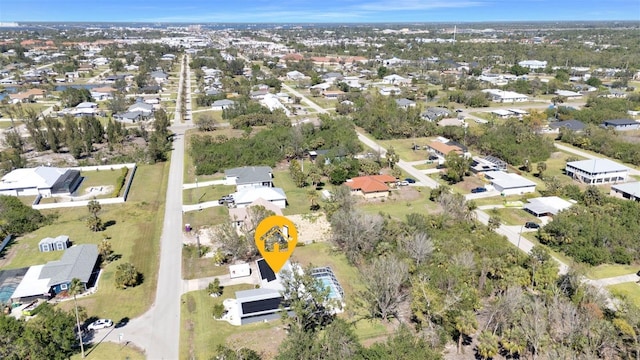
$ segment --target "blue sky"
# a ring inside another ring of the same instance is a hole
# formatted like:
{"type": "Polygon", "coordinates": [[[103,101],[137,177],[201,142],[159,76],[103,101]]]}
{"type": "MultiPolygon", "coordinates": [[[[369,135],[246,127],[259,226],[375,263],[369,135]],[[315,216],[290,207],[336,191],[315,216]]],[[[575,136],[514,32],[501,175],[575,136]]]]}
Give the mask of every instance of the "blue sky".
{"type": "Polygon", "coordinates": [[[422,0],[337,0],[331,1],[303,0],[72,0],[0,0],[0,22],[17,21],[128,21],[161,22],[269,22],[286,23],[309,22],[443,22],[510,21],[582,20],[629,20],[640,21],[640,0],[422,0]]]}

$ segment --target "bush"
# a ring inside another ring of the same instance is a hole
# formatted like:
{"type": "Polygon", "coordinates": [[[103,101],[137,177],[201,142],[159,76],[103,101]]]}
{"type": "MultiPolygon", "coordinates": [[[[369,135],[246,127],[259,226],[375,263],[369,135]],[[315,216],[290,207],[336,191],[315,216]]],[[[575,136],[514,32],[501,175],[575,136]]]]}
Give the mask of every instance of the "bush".
{"type": "Polygon", "coordinates": [[[224,314],[225,309],[223,304],[218,303],[214,305],[212,310],[212,314],[215,319],[221,319],[224,314]]]}
{"type": "Polygon", "coordinates": [[[118,197],[123,186],[124,186],[127,176],[128,172],[128,168],[125,167],[121,169],[121,174],[116,181],[116,185],[114,190],[113,193],[113,197],[118,197]]]}
{"type": "Polygon", "coordinates": [[[116,287],[123,289],[129,287],[133,287],[139,284],[141,279],[141,275],[134,266],[133,264],[129,263],[124,263],[117,266],[115,277],[116,287]]]}

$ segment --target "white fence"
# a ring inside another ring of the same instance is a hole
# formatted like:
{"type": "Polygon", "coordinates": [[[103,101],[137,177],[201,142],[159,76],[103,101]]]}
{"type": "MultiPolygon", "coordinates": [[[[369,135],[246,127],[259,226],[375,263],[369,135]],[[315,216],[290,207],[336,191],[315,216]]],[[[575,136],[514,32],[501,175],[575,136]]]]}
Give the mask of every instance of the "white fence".
{"type": "Polygon", "coordinates": [[[116,170],[124,168],[132,169],[132,168],[136,167],[136,163],[129,163],[125,164],[103,165],[95,166],[91,166],[75,167],[71,169],[82,171],[80,172],[97,171],[112,170],[116,170]]]}

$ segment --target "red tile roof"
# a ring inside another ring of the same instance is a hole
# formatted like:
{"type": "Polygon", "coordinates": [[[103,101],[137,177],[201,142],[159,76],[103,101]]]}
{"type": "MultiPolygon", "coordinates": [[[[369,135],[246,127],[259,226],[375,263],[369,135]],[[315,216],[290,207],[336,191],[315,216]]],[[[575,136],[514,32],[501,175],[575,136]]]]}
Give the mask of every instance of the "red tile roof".
{"type": "Polygon", "coordinates": [[[392,183],[396,181],[395,177],[388,175],[372,175],[366,176],[356,177],[349,180],[344,184],[349,187],[353,190],[359,190],[364,193],[383,192],[389,191],[388,183],[392,183]]]}

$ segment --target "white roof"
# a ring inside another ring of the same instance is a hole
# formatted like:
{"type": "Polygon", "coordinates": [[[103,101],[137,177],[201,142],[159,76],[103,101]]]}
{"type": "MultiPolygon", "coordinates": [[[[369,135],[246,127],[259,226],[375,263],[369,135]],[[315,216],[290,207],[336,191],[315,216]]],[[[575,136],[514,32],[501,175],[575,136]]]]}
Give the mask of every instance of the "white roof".
{"type": "Polygon", "coordinates": [[[16,299],[25,297],[38,296],[49,293],[50,287],[48,284],[50,279],[48,278],[40,279],[40,275],[42,270],[45,265],[36,265],[30,267],[20,283],[16,288],[11,298],[16,299]]]}
{"type": "Polygon", "coordinates": [[[604,173],[624,171],[629,171],[630,169],[623,165],[613,161],[606,159],[588,159],[590,160],[585,160],[569,162],[567,164],[568,168],[570,166],[577,169],[591,174],[598,173],[604,173]]]}
{"type": "Polygon", "coordinates": [[[230,274],[232,274],[236,276],[240,276],[240,274],[245,274],[249,275],[251,271],[250,264],[246,263],[242,264],[229,265],[229,270],[230,274]]]}
{"type": "Polygon", "coordinates": [[[68,169],[66,168],[61,168],[40,166],[35,168],[26,168],[14,170],[2,177],[0,181],[0,190],[6,190],[32,188],[43,189],[52,188],[57,181],[68,169]]]}
{"type": "Polygon", "coordinates": [[[572,203],[556,196],[551,196],[549,197],[542,197],[530,199],[528,203],[524,205],[524,208],[536,214],[541,214],[550,213],[555,215],[561,211],[568,208],[572,206],[572,203]]]}
{"type": "Polygon", "coordinates": [[[611,188],[631,195],[635,197],[640,197],[640,182],[629,182],[631,183],[627,183],[612,185],[611,188]]]}
{"type": "Polygon", "coordinates": [[[520,115],[526,115],[530,113],[524,110],[518,109],[506,109],[510,112],[520,115]]]}
{"type": "Polygon", "coordinates": [[[495,109],[497,110],[493,110],[490,112],[498,115],[501,116],[508,116],[512,115],[512,112],[507,110],[501,109],[495,109]]]}
{"type": "Polygon", "coordinates": [[[266,96],[259,102],[262,104],[266,107],[271,111],[273,111],[277,109],[282,109],[287,116],[288,116],[290,115],[290,111],[280,102],[277,96],[269,93],[269,94],[264,95],[266,96]]]}
{"type": "Polygon", "coordinates": [[[505,91],[497,89],[484,89],[486,90],[482,90],[482,92],[488,93],[494,96],[499,97],[503,99],[514,99],[527,98],[528,96],[526,95],[510,91],[505,91]]]}
{"type": "Polygon", "coordinates": [[[565,90],[557,90],[556,89],[555,94],[559,96],[570,97],[578,97],[582,96],[582,94],[577,92],[565,90]]]}
{"type": "Polygon", "coordinates": [[[284,190],[280,188],[270,187],[249,187],[241,190],[237,192],[233,195],[236,204],[249,204],[255,201],[259,198],[269,201],[286,200],[286,196],[284,190]]]}
{"type": "Polygon", "coordinates": [[[490,178],[493,184],[497,185],[505,189],[519,188],[526,187],[536,186],[536,183],[525,178],[519,175],[512,173],[508,173],[501,171],[489,171],[484,173],[486,177],[490,178]]]}

